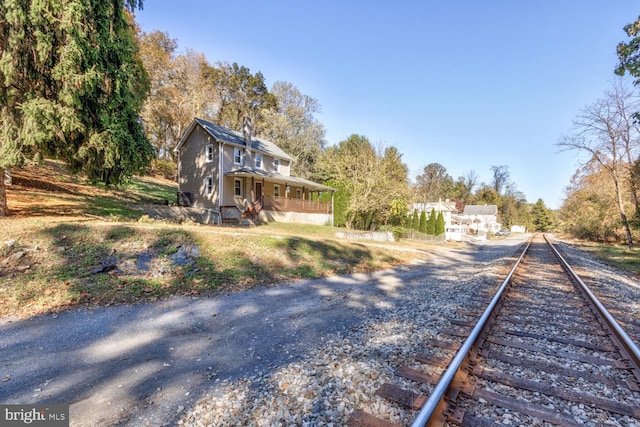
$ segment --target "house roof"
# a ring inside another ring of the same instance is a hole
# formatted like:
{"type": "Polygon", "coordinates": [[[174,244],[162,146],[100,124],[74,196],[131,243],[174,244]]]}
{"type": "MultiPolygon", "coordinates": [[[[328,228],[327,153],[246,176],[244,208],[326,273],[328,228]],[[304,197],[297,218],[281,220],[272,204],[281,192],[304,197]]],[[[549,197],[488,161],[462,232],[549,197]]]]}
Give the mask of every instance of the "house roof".
{"type": "Polygon", "coordinates": [[[261,169],[257,169],[246,167],[234,169],[225,172],[226,177],[227,176],[250,177],[269,178],[270,181],[278,182],[284,184],[290,184],[298,186],[303,186],[314,190],[327,191],[336,191],[334,188],[301,178],[293,176],[287,176],[277,173],[268,172],[261,169]]]}
{"type": "Polygon", "coordinates": [[[455,206],[455,203],[446,201],[439,200],[438,202],[420,203],[413,203],[413,209],[419,212],[423,211],[429,213],[433,210],[436,212],[446,212],[459,213],[455,206]]]}
{"type": "Polygon", "coordinates": [[[464,215],[497,215],[498,212],[497,205],[466,205],[463,212],[464,215]]]}
{"type": "Polygon", "coordinates": [[[467,217],[454,214],[452,214],[451,218],[452,222],[457,223],[471,224],[472,223],[472,219],[468,218],[467,217]]]}
{"type": "MultiPolygon", "coordinates": [[[[246,142],[243,134],[215,124],[199,118],[195,118],[190,125],[173,151],[178,151],[186,141],[196,125],[200,126],[217,141],[220,141],[241,147],[246,147],[246,142]]],[[[261,138],[252,137],[251,142],[251,149],[276,158],[292,161],[294,159],[272,142],[261,138]]]]}

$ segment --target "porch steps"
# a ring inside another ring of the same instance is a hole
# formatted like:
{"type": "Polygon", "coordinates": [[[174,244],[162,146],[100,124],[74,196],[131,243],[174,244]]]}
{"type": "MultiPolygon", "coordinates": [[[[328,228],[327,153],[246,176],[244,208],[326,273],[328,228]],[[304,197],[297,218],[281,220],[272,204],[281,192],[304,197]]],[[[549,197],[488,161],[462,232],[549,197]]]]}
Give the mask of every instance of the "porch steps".
{"type": "Polygon", "coordinates": [[[245,226],[252,227],[256,226],[256,222],[253,218],[243,217],[240,221],[239,225],[241,226],[245,226]]]}

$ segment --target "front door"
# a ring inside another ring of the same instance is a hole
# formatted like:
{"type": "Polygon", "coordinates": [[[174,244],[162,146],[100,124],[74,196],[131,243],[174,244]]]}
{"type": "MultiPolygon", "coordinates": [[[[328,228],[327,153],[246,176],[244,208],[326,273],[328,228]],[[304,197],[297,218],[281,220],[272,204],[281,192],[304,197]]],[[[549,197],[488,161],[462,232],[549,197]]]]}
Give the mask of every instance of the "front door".
{"type": "Polygon", "coordinates": [[[263,194],[262,193],[262,182],[256,182],[255,185],[255,197],[256,201],[261,199],[263,194]]]}

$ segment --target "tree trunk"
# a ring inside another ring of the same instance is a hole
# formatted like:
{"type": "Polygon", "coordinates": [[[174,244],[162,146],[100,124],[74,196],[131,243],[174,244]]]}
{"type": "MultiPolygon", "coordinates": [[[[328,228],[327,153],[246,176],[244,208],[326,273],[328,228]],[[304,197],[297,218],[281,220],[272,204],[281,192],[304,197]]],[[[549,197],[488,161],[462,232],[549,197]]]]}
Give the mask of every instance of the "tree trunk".
{"type": "Polygon", "coordinates": [[[5,217],[9,216],[9,212],[6,195],[5,176],[5,169],[0,168],[0,217],[5,217]]]}
{"type": "Polygon", "coordinates": [[[630,156],[628,156],[629,160],[629,170],[628,172],[630,189],[632,198],[634,205],[636,216],[639,216],[640,210],[640,200],[638,194],[638,190],[637,181],[636,177],[634,173],[634,163],[630,161],[630,156]]]}
{"type": "Polygon", "coordinates": [[[620,217],[625,228],[626,238],[626,243],[629,248],[633,247],[633,244],[631,232],[628,220],[626,216],[623,202],[622,193],[620,186],[619,180],[614,176],[614,181],[620,217]]]}

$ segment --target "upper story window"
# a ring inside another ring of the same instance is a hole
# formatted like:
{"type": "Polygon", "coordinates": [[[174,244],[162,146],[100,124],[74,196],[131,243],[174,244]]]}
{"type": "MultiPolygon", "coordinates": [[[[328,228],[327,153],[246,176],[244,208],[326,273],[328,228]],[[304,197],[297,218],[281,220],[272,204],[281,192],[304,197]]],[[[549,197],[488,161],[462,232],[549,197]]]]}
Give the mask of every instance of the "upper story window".
{"type": "Polygon", "coordinates": [[[261,154],[256,154],[255,157],[255,163],[256,167],[262,169],[263,161],[263,155],[261,154]]]}
{"type": "Polygon", "coordinates": [[[206,161],[209,162],[213,162],[214,160],[214,146],[213,144],[210,144],[206,145],[206,161]]]}
{"type": "Polygon", "coordinates": [[[275,173],[276,172],[280,172],[280,159],[274,159],[273,165],[275,173]]]}
{"type": "Polygon", "coordinates": [[[209,196],[213,193],[213,177],[208,177],[205,179],[206,195],[209,196]]]}
{"type": "Polygon", "coordinates": [[[239,148],[234,148],[234,164],[238,165],[242,165],[243,163],[243,150],[239,148]]]}

